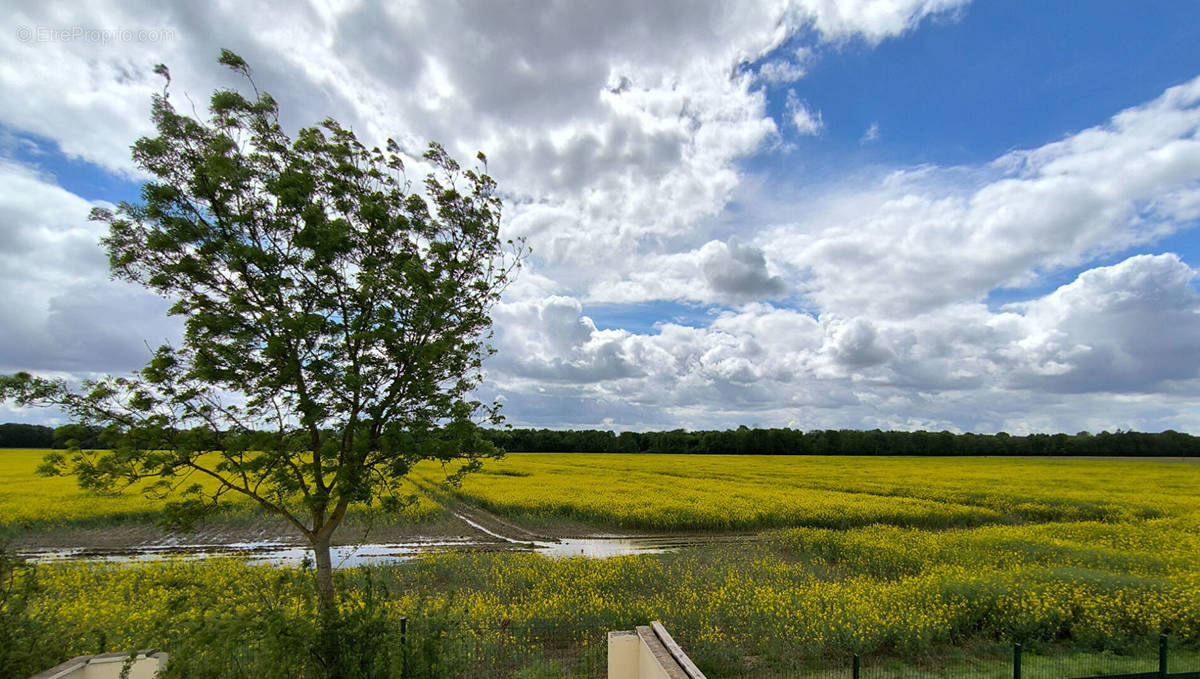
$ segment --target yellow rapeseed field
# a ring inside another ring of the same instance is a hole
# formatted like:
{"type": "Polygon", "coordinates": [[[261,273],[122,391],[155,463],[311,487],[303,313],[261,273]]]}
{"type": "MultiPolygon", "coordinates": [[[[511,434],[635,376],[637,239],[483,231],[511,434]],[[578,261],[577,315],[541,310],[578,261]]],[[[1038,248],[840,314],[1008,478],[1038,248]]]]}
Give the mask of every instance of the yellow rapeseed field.
{"type": "Polygon", "coordinates": [[[150,499],[135,491],[111,496],[100,496],[80,489],[74,477],[40,477],[35,472],[47,450],[18,449],[2,449],[0,453],[0,523],[16,524],[37,523],[62,523],[84,519],[104,519],[126,517],[150,517],[162,508],[164,501],[150,499]]]}
{"type": "MultiPolygon", "coordinates": [[[[457,625],[449,633],[495,649],[524,640],[527,632],[551,629],[560,637],[599,640],[605,631],[660,619],[705,666],[719,670],[728,659],[775,669],[799,662],[818,667],[858,653],[914,657],[963,644],[1023,642],[1032,650],[1063,641],[1080,650],[1138,646],[1150,650],[1159,632],[1168,631],[1179,644],[1200,639],[1200,564],[1196,560],[1200,520],[1193,516],[1120,524],[1089,522],[985,527],[934,532],[888,526],[872,526],[841,531],[803,528],[770,533],[763,542],[660,556],[554,560],[531,554],[438,554],[409,564],[341,574],[347,612],[363,606],[366,579],[386,584],[389,595],[375,604],[374,612],[396,624],[403,615],[419,626],[431,610],[451,611],[457,625]]],[[[40,567],[37,576],[41,593],[31,613],[60,627],[72,653],[92,648],[101,634],[123,647],[181,644],[202,624],[224,625],[265,616],[301,626],[316,606],[305,572],[247,565],[231,560],[124,566],[93,564],[40,567]]]]}
{"type": "MultiPolygon", "coordinates": [[[[24,449],[0,449],[0,526],[33,527],[69,524],[73,522],[153,521],[166,503],[172,499],[145,495],[135,487],[109,495],[100,495],[80,489],[75,479],[69,476],[51,477],[37,476],[36,470],[48,450],[24,449]]],[[[421,493],[414,487],[411,491],[419,495],[418,504],[405,510],[404,517],[411,520],[427,519],[442,511],[437,502],[421,493]]],[[[258,511],[253,501],[232,493],[226,496],[241,512],[253,514],[258,511]]],[[[206,489],[214,489],[218,483],[210,477],[196,474],[187,483],[198,483],[206,489]]]]}
{"type": "MultiPolygon", "coordinates": [[[[482,472],[467,476],[456,494],[500,513],[533,520],[567,517],[615,527],[657,530],[751,530],[780,527],[843,528],[877,523],[924,528],[964,527],[1000,523],[1097,520],[1118,521],[1176,516],[1200,505],[1200,464],[1181,461],[1001,458],[563,454],[511,454],[502,460],[488,462],[482,472]]],[[[72,477],[44,478],[33,473],[47,450],[1,450],[0,455],[0,524],[49,523],[94,519],[152,517],[165,503],[132,490],[115,496],[98,496],[80,490],[72,477]]],[[[437,486],[447,473],[438,465],[426,463],[417,467],[412,479],[426,488],[437,486]]],[[[412,516],[428,517],[439,510],[436,502],[424,496],[412,516]]]]}
{"type": "MultiPolygon", "coordinates": [[[[570,517],[623,527],[646,529],[750,529],[792,526],[840,528],[878,523],[932,528],[1052,520],[1125,520],[1178,515],[1200,505],[1200,464],[1185,461],[928,457],[656,455],[586,454],[513,454],[466,478],[458,494],[498,512],[531,518],[570,517]]],[[[429,465],[418,469],[416,477],[426,483],[436,482],[441,470],[429,465]]]]}
{"type": "MultiPolygon", "coordinates": [[[[432,629],[460,662],[493,668],[495,658],[554,649],[602,662],[602,633],[661,619],[712,677],[737,676],[748,667],[789,675],[783,668],[828,666],[858,651],[873,659],[931,657],[957,647],[1002,649],[1019,640],[1035,652],[1061,648],[1092,653],[1093,670],[1045,675],[1080,676],[1115,666],[1098,650],[1150,649],[1163,631],[1194,658],[1200,635],[1200,465],[1185,461],[1028,459],[525,454],[490,463],[453,492],[508,516],[538,521],[566,517],[625,528],[764,530],[757,540],[661,555],[556,560],[525,553],[448,553],[425,556],[410,563],[342,572],[338,575],[348,615],[368,610],[381,634],[391,634],[406,615],[415,638],[432,629]],[[550,647],[531,638],[547,629],[560,637],[550,647]]],[[[20,576],[35,581],[27,611],[64,655],[109,648],[160,647],[198,653],[228,638],[247,639],[268,664],[303,656],[284,644],[310,635],[315,603],[309,574],[299,569],[252,566],[233,560],[131,564],[60,564],[38,567],[20,576]]],[[[138,496],[96,499],[78,492],[70,480],[32,477],[41,451],[5,452],[0,469],[0,509],[13,517],[81,519],[151,511],[156,505],[138,496]]],[[[431,488],[445,476],[439,465],[422,465],[414,475],[419,486],[431,488]]]]}

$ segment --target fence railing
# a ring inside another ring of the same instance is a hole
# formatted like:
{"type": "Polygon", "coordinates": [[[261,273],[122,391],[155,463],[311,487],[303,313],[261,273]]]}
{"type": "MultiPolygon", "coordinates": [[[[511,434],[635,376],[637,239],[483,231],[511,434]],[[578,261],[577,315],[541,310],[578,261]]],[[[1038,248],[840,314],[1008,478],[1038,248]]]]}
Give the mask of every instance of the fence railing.
{"type": "Polygon", "coordinates": [[[1010,665],[1005,669],[995,662],[965,662],[958,666],[946,666],[942,672],[930,672],[917,669],[900,669],[889,672],[886,666],[864,674],[859,655],[852,656],[850,679],[877,679],[896,677],[940,676],[967,679],[1039,679],[1200,679],[1200,666],[1188,667],[1186,671],[1170,672],[1170,638],[1165,634],[1159,636],[1157,661],[1148,654],[1120,655],[1109,653],[1067,653],[1027,654],[1021,643],[1013,644],[1010,665]]]}
{"type": "Polygon", "coordinates": [[[443,677],[460,677],[464,679],[547,678],[596,678],[606,676],[607,648],[607,630],[564,630],[560,628],[516,626],[503,622],[494,626],[478,626],[458,624],[439,624],[425,629],[402,618],[400,639],[402,644],[401,679],[431,679],[443,677]]]}
{"type": "MultiPolygon", "coordinates": [[[[1164,635],[1159,638],[1157,659],[1152,651],[1130,654],[1085,652],[1063,649],[1033,654],[1019,644],[1011,646],[1011,656],[960,651],[939,658],[909,659],[897,654],[855,655],[821,661],[773,659],[709,652],[703,648],[689,647],[685,639],[677,639],[709,679],[1200,679],[1200,648],[1173,660],[1170,639],[1164,635]]],[[[491,626],[445,623],[429,626],[401,619],[402,679],[433,679],[437,677],[460,677],[464,679],[594,679],[607,676],[607,629],[581,630],[499,623],[491,626]]]]}

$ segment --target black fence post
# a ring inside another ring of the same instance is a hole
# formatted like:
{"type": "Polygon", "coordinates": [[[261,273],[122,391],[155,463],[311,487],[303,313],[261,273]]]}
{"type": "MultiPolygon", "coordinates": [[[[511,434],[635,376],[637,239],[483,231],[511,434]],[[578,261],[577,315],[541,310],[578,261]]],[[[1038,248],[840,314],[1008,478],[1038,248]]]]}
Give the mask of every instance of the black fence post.
{"type": "Polygon", "coordinates": [[[1014,643],[1013,648],[1013,679],[1021,679],[1021,652],[1022,648],[1020,643],[1014,643]]]}
{"type": "Polygon", "coordinates": [[[1168,649],[1168,638],[1166,634],[1160,634],[1159,641],[1159,675],[1160,679],[1165,679],[1167,675],[1168,649]]]}
{"type": "Polygon", "coordinates": [[[852,679],[860,679],[860,654],[854,653],[852,660],[852,679]]]}
{"type": "Polygon", "coordinates": [[[407,679],[408,674],[407,669],[407,616],[402,616],[400,620],[400,639],[402,658],[401,679],[407,679]]]}

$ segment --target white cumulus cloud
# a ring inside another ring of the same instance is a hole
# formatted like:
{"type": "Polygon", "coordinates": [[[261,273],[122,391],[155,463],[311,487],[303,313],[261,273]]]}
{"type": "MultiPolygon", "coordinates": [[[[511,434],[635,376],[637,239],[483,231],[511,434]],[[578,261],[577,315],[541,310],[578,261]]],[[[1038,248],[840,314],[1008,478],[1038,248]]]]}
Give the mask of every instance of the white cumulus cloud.
{"type": "Polygon", "coordinates": [[[794,128],[800,135],[818,136],[824,129],[824,121],[820,111],[813,112],[804,101],[800,100],[792,89],[788,92],[787,103],[787,108],[791,117],[791,122],[794,128]]]}

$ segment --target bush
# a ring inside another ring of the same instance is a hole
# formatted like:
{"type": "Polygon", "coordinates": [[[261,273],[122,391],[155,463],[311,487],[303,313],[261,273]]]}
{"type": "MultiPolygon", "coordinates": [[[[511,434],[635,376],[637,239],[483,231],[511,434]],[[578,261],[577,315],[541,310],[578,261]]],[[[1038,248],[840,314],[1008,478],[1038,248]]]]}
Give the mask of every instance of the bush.
{"type": "Polygon", "coordinates": [[[45,643],[49,636],[46,627],[29,614],[29,603],[39,590],[36,568],[25,564],[9,550],[7,544],[0,543],[0,676],[11,677],[29,676],[53,665],[58,661],[46,651],[53,648],[52,644],[45,643]]]}

